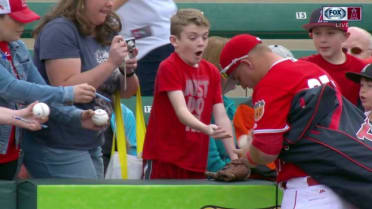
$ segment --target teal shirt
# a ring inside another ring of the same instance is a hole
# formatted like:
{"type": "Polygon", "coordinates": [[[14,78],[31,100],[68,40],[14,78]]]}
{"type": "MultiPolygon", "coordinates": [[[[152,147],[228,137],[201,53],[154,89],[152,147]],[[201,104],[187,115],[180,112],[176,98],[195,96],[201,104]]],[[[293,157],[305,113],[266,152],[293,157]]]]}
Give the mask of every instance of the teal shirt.
{"type": "MultiPolygon", "coordinates": [[[[216,140],[212,138],[210,138],[208,156],[208,161],[207,170],[210,171],[215,172],[221,169],[229,162],[230,162],[230,159],[224,147],[224,143],[220,140],[216,140]]],[[[225,96],[223,96],[224,104],[227,114],[230,120],[232,120],[234,115],[236,111],[236,106],[233,100],[230,99],[225,96]]],[[[213,118],[212,121],[214,121],[213,118]]]]}
{"type": "MultiPolygon", "coordinates": [[[[136,156],[137,152],[136,135],[136,121],[134,113],[126,106],[123,104],[121,104],[123,123],[124,123],[125,133],[129,143],[129,150],[126,150],[128,154],[136,156]]],[[[116,132],[115,113],[114,115],[114,111],[111,118],[111,126],[114,133],[116,132]]]]}

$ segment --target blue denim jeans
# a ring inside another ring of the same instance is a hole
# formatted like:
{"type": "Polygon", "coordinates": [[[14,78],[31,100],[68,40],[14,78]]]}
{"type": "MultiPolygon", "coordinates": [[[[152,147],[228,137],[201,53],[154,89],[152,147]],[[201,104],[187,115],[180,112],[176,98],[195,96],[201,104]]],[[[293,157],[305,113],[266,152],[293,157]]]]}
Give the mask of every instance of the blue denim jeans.
{"type": "Polygon", "coordinates": [[[103,179],[103,164],[101,147],[89,150],[76,150],[70,149],[52,148],[37,142],[29,138],[24,138],[22,144],[24,152],[24,162],[32,178],[69,178],[92,179],[103,179]]]}

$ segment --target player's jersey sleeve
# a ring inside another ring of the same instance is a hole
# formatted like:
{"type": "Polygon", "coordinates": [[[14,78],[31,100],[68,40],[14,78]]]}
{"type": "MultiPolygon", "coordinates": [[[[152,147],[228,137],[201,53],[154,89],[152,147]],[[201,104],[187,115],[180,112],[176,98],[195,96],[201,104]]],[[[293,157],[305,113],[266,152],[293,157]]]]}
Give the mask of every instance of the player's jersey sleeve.
{"type": "Polygon", "coordinates": [[[283,138],[283,134],[288,131],[290,127],[287,123],[287,118],[291,103],[293,97],[291,93],[287,92],[288,89],[281,89],[276,86],[265,85],[257,90],[256,89],[253,95],[254,107],[254,117],[255,123],[253,133],[253,138],[252,145],[263,152],[269,154],[278,154],[282,148],[283,138]]]}
{"type": "Polygon", "coordinates": [[[275,91],[270,87],[268,86],[261,88],[255,92],[254,96],[255,122],[254,130],[254,134],[260,134],[271,133],[269,134],[278,133],[283,133],[289,129],[287,122],[287,117],[290,107],[292,96],[292,94],[288,94],[285,90],[280,90],[276,89],[275,91]],[[275,94],[271,93],[275,92],[275,94]]]}

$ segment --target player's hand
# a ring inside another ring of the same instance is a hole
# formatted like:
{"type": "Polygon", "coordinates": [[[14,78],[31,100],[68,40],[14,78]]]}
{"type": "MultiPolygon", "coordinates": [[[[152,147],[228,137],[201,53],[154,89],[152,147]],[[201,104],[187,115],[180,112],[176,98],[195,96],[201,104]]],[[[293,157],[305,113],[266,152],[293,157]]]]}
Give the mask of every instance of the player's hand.
{"type": "Polygon", "coordinates": [[[249,150],[250,146],[246,146],[238,149],[233,149],[233,152],[237,154],[239,158],[246,158],[247,153],[249,150]]]}
{"type": "Polygon", "coordinates": [[[207,134],[211,137],[215,139],[221,139],[228,138],[232,137],[227,131],[220,127],[214,124],[210,124],[209,123],[208,128],[207,134]]]}
{"type": "Polygon", "coordinates": [[[74,89],[74,103],[88,103],[92,101],[95,97],[95,95],[96,89],[92,86],[86,83],[81,84],[73,86],[74,89]]]}
{"type": "Polygon", "coordinates": [[[95,131],[98,131],[104,129],[107,125],[107,124],[102,126],[98,126],[93,123],[92,118],[94,114],[94,111],[92,110],[86,110],[82,112],[81,116],[81,120],[82,126],[83,128],[95,131]]]}

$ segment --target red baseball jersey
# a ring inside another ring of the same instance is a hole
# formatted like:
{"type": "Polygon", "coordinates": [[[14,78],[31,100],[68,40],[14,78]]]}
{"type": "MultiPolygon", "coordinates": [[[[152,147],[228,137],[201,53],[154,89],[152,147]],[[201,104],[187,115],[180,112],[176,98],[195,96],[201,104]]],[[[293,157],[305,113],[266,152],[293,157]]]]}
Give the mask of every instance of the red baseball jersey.
{"type": "Polygon", "coordinates": [[[360,85],[346,78],[346,72],[355,72],[360,73],[366,64],[361,60],[351,55],[346,54],[346,61],[342,64],[336,65],[330,63],[323,58],[320,54],[316,54],[311,56],[302,58],[304,60],[315,63],[329,73],[332,78],[336,81],[337,85],[341,92],[344,97],[345,97],[355,105],[359,104],[358,103],[359,95],[359,91],[360,85]]]}
{"type": "Polygon", "coordinates": [[[209,124],[211,120],[213,105],[218,103],[222,103],[222,96],[219,71],[214,65],[204,60],[200,62],[198,67],[193,67],[187,64],[175,53],[174,53],[161,63],[158,70],[155,82],[155,88],[153,104],[147,128],[143,153],[143,158],[149,160],[159,160],[174,164],[185,169],[198,172],[204,172],[206,168],[209,142],[209,136],[182,124],[178,119],[167,95],[168,91],[182,90],[189,111],[197,118],[205,124],[209,124]]]}
{"type": "MultiPolygon", "coordinates": [[[[316,65],[305,61],[290,59],[282,59],[275,63],[265,76],[255,87],[253,93],[253,100],[255,112],[255,116],[254,135],[252,143],[255,147],[268,154],[279,154],[283,146],[283,136],[290,128],[287,119],[294,96],[300,91],[309,88],[311,88],[332,82],[330,76],[322,69],[316,65]]],[[[277,163],[278,176],[277,181],[284,181],[296,177],[307,176],[304,172],[293,164],[282,162],[279,160],[277,163]]]]}

